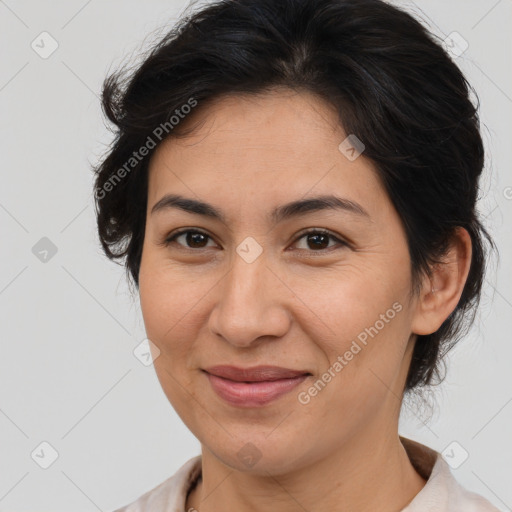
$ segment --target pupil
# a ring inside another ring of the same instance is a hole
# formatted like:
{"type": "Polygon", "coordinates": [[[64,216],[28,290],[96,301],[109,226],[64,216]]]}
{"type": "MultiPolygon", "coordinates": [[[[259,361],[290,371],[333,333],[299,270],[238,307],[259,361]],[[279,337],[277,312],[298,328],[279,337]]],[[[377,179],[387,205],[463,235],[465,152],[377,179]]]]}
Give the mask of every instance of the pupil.
{"type": "MultiPolygon", "coordinates": [[[[311,240],[313,237],[313,239],[317,239],[320,237],[321,237],[325,240],[323,241],[327,241],[327,246],[328,244],[328,236],[324,234],[317,234],[313,235],[309,235],[308,239],[311,240]]],[[[319,244],[318,243],[314,243],[313,245],[318,248],[319,248],[319,244]]],[[[323,248],[325,247],[320,247],[323,248]]]]}
{"type": "MultiPolygon", "coordinates": [[[[204,239],[204,235],[201,233],[197,233],[189,233],[187,236],[187,243],[193,247],[195,247],[194,242],[194,238],[197,237],[203,237],[204,239]]],[[[199,243],[200,245],[200,242],[199,243]]]]}

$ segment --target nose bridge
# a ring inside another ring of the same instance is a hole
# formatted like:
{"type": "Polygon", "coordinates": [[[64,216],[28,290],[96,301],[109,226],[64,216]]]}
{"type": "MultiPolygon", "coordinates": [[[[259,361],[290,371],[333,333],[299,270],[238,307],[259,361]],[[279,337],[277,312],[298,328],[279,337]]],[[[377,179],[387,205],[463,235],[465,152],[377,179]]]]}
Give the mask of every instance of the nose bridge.
{"type": "Polygon", "coordinates": [[[234,247],[234,251],[232,255],[232,263],[230,272],[226,276],[226,282],[222,300],[229,302],[233,301],[234,305],[243,304],[253,307],[259,302],[254,299],[258,298],[263,299],[261,292],[262,286],[268,278],[267,274],[269,271],[267,267],[269,262],[268,251],[264,250],[262,237],[258,237],[259,241],[255,238],[251,236],[246,236],[239,244],[234,247]]]}
{"type": "Polygon", "coordinates": [[[277,289],[276,278],[268,267],[269,261],[261,246],[254,239],[250,240],[246,239],[237,246],[232,265],[220,284],[219,295],[210,319],[211,329],[231,343],[240,346],[247,346],[261,336],[282,336],[288,327],[288,316],[273,290],[277,289]]]}
{"type": "MultiPolygon", "coordinates": [[[[251,240],[245,240],[236,247],[236,253],[233,257],[232,269],[228,276],[228,300],[232,299],[236,302],[254,304],[262,301],[255,301],[259,293],[264,287],[265,282],[268,278],[267,274],[269,271],[267,267],[268,263],[268,255],[263,253],[263,247],[253,239],[251,240]]],[[[260,293],[260,299],[263,299],[260,293]]]]}
{"type": "MultiPolygon", "coordinates": [[[[233,257],[233,261],[231,269],[226,276],[220,300],[222,307],[226,307],[237,319],[242,317],[245,311],[245,317],[252,317],[256,323],[261,310],[267,307],[270,296],[266,293],[263,293],[265,289],[265,285],[268,279],[267,259],[262,250],[257,256],[254,246],[244,242],[236,248],[236,253],[233,257]]],[[[247,326],[250,320],[246,319],[243,323],[247,326]]]]}

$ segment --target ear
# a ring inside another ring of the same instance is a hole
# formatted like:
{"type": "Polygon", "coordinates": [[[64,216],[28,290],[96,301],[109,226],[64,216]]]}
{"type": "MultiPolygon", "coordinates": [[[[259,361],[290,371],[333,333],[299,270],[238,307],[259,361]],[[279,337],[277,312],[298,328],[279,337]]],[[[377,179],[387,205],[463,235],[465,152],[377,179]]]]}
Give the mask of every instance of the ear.
{"type": "Polygon", "coordinates": [[[441,264],[435,266],[432,270],[432,276],[424,278],[413,319],[411,328],[413,334],[426,335],[436,332],[442,324],[455,309],[460,299],[469,273],[472,254],[472,247],[471,238],[467,230],[461,227],[457,227],[454,234],[448,251],[441,264]]]}

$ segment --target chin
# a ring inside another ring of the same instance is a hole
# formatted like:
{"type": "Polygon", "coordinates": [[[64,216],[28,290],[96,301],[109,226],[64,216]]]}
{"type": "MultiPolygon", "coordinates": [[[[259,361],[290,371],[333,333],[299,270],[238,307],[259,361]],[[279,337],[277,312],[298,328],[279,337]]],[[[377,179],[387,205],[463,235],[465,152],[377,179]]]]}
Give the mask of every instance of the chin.
{"type": "Polygon", "coordinates": [[[304,464],[309,457],[307,453],[298,453],[297,448],[306,446],[303,439],[294,440],[292,435],[280,436],[274,431],[268,439],[271,429],[264,433],[260,430],[251,434],[245,429],[244,435],[238,435],[226,426],[226,430],[234,435],[227,438],[225,444],[218,444],[213,447],[206,445],[211,453],[225,465],[236,471],[262,476],[287,474],[297,469],[297,465],[304,464]]]}

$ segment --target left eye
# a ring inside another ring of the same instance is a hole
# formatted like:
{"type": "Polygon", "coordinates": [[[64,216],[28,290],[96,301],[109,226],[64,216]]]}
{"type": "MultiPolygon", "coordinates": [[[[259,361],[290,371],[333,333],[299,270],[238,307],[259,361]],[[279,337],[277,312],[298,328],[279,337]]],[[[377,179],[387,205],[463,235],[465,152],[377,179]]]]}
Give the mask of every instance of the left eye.
{"type": "Polygon", "coordinates": [[[296,240],[296,242],[306,237],[306,243],[313,243],[313,247],[317,247],[312,252],[318,252],[326,249],[325,244],[329,245],[329,239],[336,241],[339,245],[343,246],[347,246],[348,244],[330,233],[330,232],[323,230],[311,230],[304,233],[296,240]]]}
{"type": "MultiPolygon", "coordinates": [[[[348,244],[327,231],[323,230],[312,230],[302,233],[300,237],[296,239],[294,243],[297,243],[299,240],[306,239],[306,243],[312,243],[314,248],[314,249],[307,248],[304,250],[311,250],[314,252],[319,252],[328,248],[325,244],[329,245],[329,241],[332,240],[336,241],[340,246],[348,246],[348,244]]],[[[209,235],[201,231],[195,230],[182,230],[169,237],[164,241],[164,245],[167,246],[174,242],[179,238],[183,236],[185,237],[185,247],[191,249],[202,249],[207,246],[201,245],[206,241],[211,238],[209,235]]],[[[180,243],[179,245],[184,245],[180,243]]]]}

